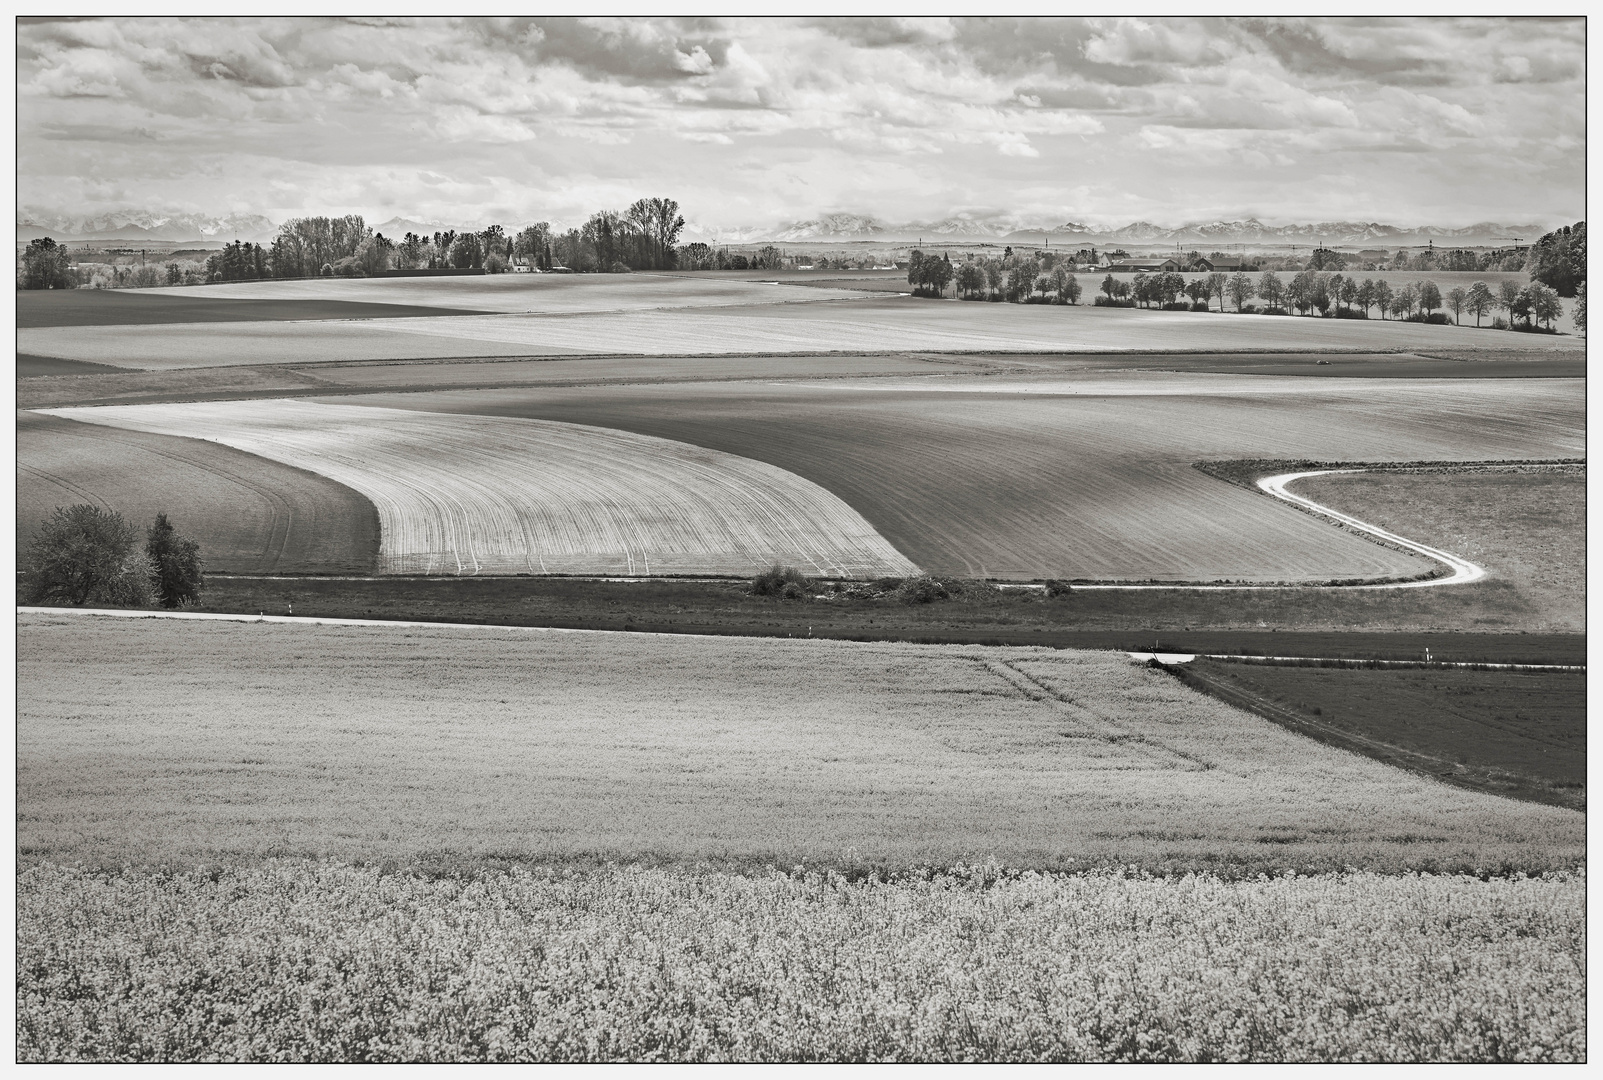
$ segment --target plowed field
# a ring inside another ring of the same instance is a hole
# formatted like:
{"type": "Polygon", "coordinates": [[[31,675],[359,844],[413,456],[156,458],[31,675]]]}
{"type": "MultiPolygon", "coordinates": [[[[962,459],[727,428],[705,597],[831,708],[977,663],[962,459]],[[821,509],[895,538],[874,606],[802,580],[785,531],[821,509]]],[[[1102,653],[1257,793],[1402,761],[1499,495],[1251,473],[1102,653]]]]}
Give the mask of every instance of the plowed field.
{"type": "Polygon", "coordinates": [[[439,414],[280,400],[60,409],[59,415],[120,428],[209,440],[334,478],[373,500],[381,522],[380,569],[399,573],[752,573],[777,561],[834,576],[901,576],[917,570],[850,507],[821,487],[769,464],[658,438],[565,423],[439,414]]]}
{"type": "MultiPolygon", "coordinates": [[[[921,300],[906,298],[876,298],[824,303],[785,303],[678,310],[631,310],[553,315],[515,315],[288,323],[175,324],[170,326],[21,328],[17,348],[31,354],[158,370],[236,364],[489,356],[909,351],[1062,352],[1289,350],[1377,350],[1506,348],[1514,340],[1522,348],[1577,351],[1583,344],[1573,337],[1501,334],[1460,327],[1400,323],[921,300]]],[[[818,297],[822,290],[797,288],[792,291],[818,297]]]]}
{"type": "Polygon", "coordinates": [[[1563,457],[1584,454],[1584,402],[1579,381],[1367,381],[1128,373],[1112,378],[1092,373],[1082,380],[995,376],[912,380],[891,379],[447,392],[365,396],[362,401],[393,407],[532,417],[630,430],[756,458],[810,479],[844,499],[904,553],[930,572],[988,577],[1280,581],[1413,574],[1427,568],[1419,559],[1375,545],[1259,494],[1205,476],[1190,466],[1197,459],[1297,456],[1328,460],[1420,460],[1563,457]]]}
{"type": "Polygon", "coordinates": [[[82,502],[117,510],[142,530],[163,510],[177,528],[200,542],[207,569],[240,573],[370,572],[378,551],[378,514],[359,493],[323,476],[215,443],[113,428],[24,412],[17,415],[17,534],[20,549],[55,508],[82,502]]]}

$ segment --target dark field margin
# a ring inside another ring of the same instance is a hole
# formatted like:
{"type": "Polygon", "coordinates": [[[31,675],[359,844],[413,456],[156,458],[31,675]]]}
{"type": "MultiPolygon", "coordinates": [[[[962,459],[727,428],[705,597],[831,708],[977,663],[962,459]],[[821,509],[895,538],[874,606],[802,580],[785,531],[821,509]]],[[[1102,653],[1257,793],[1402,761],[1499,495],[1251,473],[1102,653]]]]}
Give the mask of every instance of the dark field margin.
{"type": "Polygon", "coordinates": [[[1152,662],[1191,687],[1315,739],[1471,790],[1586,811],[1586,676],[1582,673],[1545,673],[1460,670],[1401,670],[1263,666],[1200,658],[1190,664],[1168,665],[1152,662]]]}
{"type": "MultiPolygon", "coordinates": [[[[1436,661],[1585,665],[1585,634],[1460,631],[1398,627],[1279,630],[1255,625],[1265,615],[1295,626],[1313,595],[1305,590],[1267,590],[1254,594],[1080,592],[1049,601],[1036,592],[1001,592],[972,601],[909,605],[886,599],[785,601],[750,595],[745,583],[648,579],[620,582],[545,577],[336,579],[312,577],[276,578],[212,575],[198,611],[285,614],[334,618],[366,618],[740,636],[808,637],[916,642],[1402,660],[1422,660],[1427,647],[1436,661]]],[[[1365,594],[1356,608],[1377,607],[1370,600],[1409,601],[1377,592],[1365,594]]]]}
{"type": "MultiPolygon", "coordinates": [[[[768,369],[745,377],[734,372],[742,356],[717,354],[716,359],[728,362],[732,374],[719,379],[675,377],[672,362],[686,357],[652,357],[663,362],[663,377],[616,379],[583,374],[585,361],[643,358],[599,353],[593,356],[539,357],[496,355],[341,364],[263,364],[153,372],[95,365],[91,372],[85,362],[38,357],[44,363],[76,365],[70,370],[28,372],[32,375],[85,375],[69,382],[31,381],[19,393],[19,408],[85,404],[123,404],[272,396],[314,389],[327,394],[493,389],[503,386],[629,384],[650,382],[770,380],[788,377],[768,369]],[[440,385],[430,381],[430,369],[440,365],[458,366],[483,365],[483,378],[440,385]],[[395,371],[393,381],[341,381],[340,369],[382,367],[395,371]],[[501,363],[549,363],[550,378],[509,378],[501,363]]],[[[932,375],[953,373],[1041,375],[1094,372],[1159,370],[1183,373],[1290,375],[1363,378],[1585,378],[1584,353],[1560,359],[1524,358],[1499,354],[1481,363],[1418,359],[1406,354],[1368,353],[1218,353],[1046,354],[941,353],[926,350],[904,353],[828,354],[861,356],[870,366],[861,374],[909,377],[906,371],[887,371],[871,362],[883,358],[927,360],[932,375]],[[1328,367],[1316,364],[1321,357],[1332,360],[1328,367]]],[[[407,308],[405,314],[476,314],[472,312],[407,308]]],[[[787,354],[805,360],[820,354],[787,354]]]]}
{"type": "Polygon", "coordinates": [[[71,290],[26,290],[17,292],[17,328],[260,321],[331,320],[491,314],[477,310],[349,301],[292,299],[231,299],[151,294],[118,290],[79,289],[71,290]]]}
{"type": "Polygon", "coordinates": [[[1419,378],[1477,379],[1580,378],[1586,377],[1585,353],[1578,352],[1570,356],[1546,356],[1527,354],[1512,356],[1497,354],[1479,357],[1471,353],[1450,359],[1403,354],[1381,356],[1330,354],[1292,357],[1244,356],[1207,363],[1189,359],[1182,365],[1159,364],[1149,358],[1140,368],[1202,373],[1338,378],[1414,379],[1419,378]]]}
{"type": "Polygon", "coordinates": [[[1406,461],[1321,461],[1305,459],[1246,459],[1194,462],[1193,467],[1210,476],[1256,491],[1258,479],[1285,473],[1321,470],[1351,470],[1418,473],[1452,473],[1472,470],[1537,471],[1585,467],[1586,458],[1522,459],[1504,459],[1482,460],[1406,461]]]}
{"type": "Polygon", "coordinates": [[[17,353],[16,376],[20,378],[29,378],[53,376],[71,376],[133,372],[141,369],[124,368],[85,361],[17,353]]]}

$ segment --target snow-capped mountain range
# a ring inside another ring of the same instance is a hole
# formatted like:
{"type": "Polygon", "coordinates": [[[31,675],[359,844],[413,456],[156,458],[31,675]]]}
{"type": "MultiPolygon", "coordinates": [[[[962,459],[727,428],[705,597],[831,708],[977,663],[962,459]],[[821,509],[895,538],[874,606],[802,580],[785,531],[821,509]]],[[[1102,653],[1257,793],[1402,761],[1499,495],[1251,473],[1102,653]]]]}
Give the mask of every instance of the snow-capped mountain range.
{"type": "Polygon", "coordinates": [[[88,218],[25,210],[18,217],[18,240],[25,241],[47,236],[60,240],[106,240],[174,242],[231,242],[236,239],[251,242],[268,241],[278,228],[269,218],[254,214],[235,214],[219,217],[190,214],[166,214],[135,210],[108,213],[88,218]]]}
{"type": "Polygon", "coordinates": [[[1170,228],[1142,220],[1121,226],[1072,222],[1057,224],[1024,223],[1015,218],[954,217],[936,221],[890,224],[871,217],[852,214],[835,214],[793,223],[771,231],[742,230],[742,240],[722,239],[707,242],[847,242],[858,240],[908,243],[922,239],[934,242],[954,240],[1077,243],[1103,245],[1170,247],[1176,244],[1218,248],[1241,244],[1278,245],[1322,243],[1343,246],[1406,246],[1433,242],[1477,246],[1535,239],[1550,229],[1538,225],[1485,222],[1459,228],[1393,226],[1374,222],[1331,221],[1270,226],[1252,217],[1245,220],[1198,222],[1170,228]]]}
{"type": "MultiPolygon", "coordinates": [[[[901,243],[960,241],[1166,248],[1177,246],[1218,250],[1235,245],[1331,245],[1345,247],[1390,247],[1420,245],[1429,241],[1451,245],[1492,246],[1532,240],[1551,230],[1549,226],[1484,222],[1461,228],[1406,227],[1359,221],[1327,221],[1303,224],[1269,225],[1255,218],[1190,223],[1172,228],[1141,220],[1121,226],[1072,222],[1058,224],[1031,222],[1012,216],[975,217],[962,214],[935,221],[888,223],[868,215],[833,213],[776,227],[714,227],[689,224],[682,241],[726,245],[766,243],[847,243],[858,241],[901,243]]],[[[18,240],[24,242],[47,235],[62,241],[148,241],[168,243],[270,242],[278,226],[263,215],[239,214],[217,217],[127,210],[87,218],[23,209],[18,218],[18,240]]],[[[396,216],[372,227],[395,240],[409,232],[428,235],[438,231],[483,228],[482,224],[428,222],[396,216]]],[[[510,233],[522,225],[504,223],[510,233]]]]}

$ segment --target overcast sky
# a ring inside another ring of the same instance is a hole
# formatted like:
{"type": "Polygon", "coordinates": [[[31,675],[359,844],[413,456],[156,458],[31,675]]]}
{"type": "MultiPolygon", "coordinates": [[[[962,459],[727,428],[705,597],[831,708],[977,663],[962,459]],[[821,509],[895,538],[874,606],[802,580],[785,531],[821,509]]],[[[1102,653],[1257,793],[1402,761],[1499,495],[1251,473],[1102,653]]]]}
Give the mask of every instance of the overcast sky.
{"type": "Polygon", "coordinates": [[[690,221],[708,226],[772,225],[838,211],[871,214],[891,221],[1002,214],[1033,223],[1153,221],[1163,225],[1255,215],[1270,223],[1343,219],[1456,226],[1483,220],[1552,224],[1584,215],[1584,32],[1582,20],[841,20],[367,20],[96,20],[19,26],[19,207],[82,216],[129,207],[210,215],[347,213],[456,222],[550,220],[566,225],[647,194],[676,197],[690,221]]]}

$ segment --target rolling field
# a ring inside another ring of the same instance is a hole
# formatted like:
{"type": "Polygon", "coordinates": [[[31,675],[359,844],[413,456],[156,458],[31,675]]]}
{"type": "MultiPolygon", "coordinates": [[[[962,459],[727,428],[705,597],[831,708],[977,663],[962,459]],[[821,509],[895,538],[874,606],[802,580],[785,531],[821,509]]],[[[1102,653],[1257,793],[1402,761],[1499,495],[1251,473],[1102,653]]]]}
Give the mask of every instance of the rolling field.
{"type": "Polygon", "coordinates": [[[287,299],[240,299],[213,294],[210,288],[186,288],[155,296],[155,290],[19,290],[17,308],[17,327],[137,325],[222,322],[417,317],[421,315],[452,315],[464,313],[445,307],[425,307],[397,302],[366,302],[310,297],[287,299]]]}
{"type": "Polygon", "coordinates": [[[1421,559],[1372,544],[1268,498],[1205,476],[1190,466],[1199,459],[1299,456],[1370,460],[1426,460],[1561,457],[1584,453],[1584,412],[1577,381],[1336,380],[1093,372],[1077,377],[1006,376],[592,387],[370,395],[356,401],[393,408],[530,417],[633,431],[762,460],[815,482],[845,500],[899,550],[930,573],[969,577],[1288,581],[1413,575],[1427,568],[1421,559]]]}
{"type": "Polygon", "coordinates": [[[737,279],[708,279],[644,272],[621,275],[502,274],[484,276],[328,279],[239,282],[205,286],[126,290],[137,295],[155,298],[203,299],[208,302],[266,301],[315,304],[325,302],[374,303],[509,314],[534,313],[561,314],[803,303],[861,297],[849,283],[840,289],[802,290],[751,273],[737,279]]]}
{"type": "Polygon", "coordinates": [[[18,844],[23,860],[98,864],[284,855],[380,860],[448,851],[462,856],[727,858],[899,866],[992,860],[1021,869],[1135,864],[1156,870],[1361,869],[1560,869],[1584,857],[1583,814],[1455,789],[1311,741],[1190,691],[1169,676],[1108,653],[474,629],[348,628],[27,615],[19,617],[18,844]]]}
{"type": "Polygon", "coordinates": [[[848,506],[826,490],[769,464],[647,436],[556,422],[453,415],[280,400],[60,409],[56,415],[112,427],[214,442],[328,477],[371,499],[381,524],[377,569],[390,573],[504,573],[751,574],[778,562],[834,577],[906,576],[918,570],[848,506]]]}
{"type": "MultiPolygon", "coordinates": [[[[1508,348],[1511,340],[1530,350],[1577,351],[1581,343],[1572,337],[1503,334],[1451,326],[1030,305],[1026,306],[873,297],[826,303],[785,303],[680,309],[346,321],[204,323],[122,327],[80,326],[19,328],[18,350],[31,354],[153,370],[294,361],[300,363],[488,356],[612,354],[681,355],[731,353],[911,351],[1060,352],[1291,350],[1384,350],[1508,348]]],[[[793,290],[822,300],[821,289],[793,290]]]]}
{"type": "Polygon", "coordinates": [[[120,512],[142,531],[164,510],[180,530],[200,542],[207,569],[241,573],[370,572],[379,549],[379,520],[370,502],[355,491],[324,476],[214,443],[79,423],[37,413],[17,413],[17,536],[19,552],[55,508],[86,502],[120,512]]]}
{"type": "Polygon", "coordinates": [[[1586,575],[1585,543],[1586,479],[1584,468],[1495,472],[1374,473],[1315,477],[1296,482],[1295,491],[1319,502],[1431,545],[1443,546],[1486,567],[1493,579],[1509,582],[1522,600],[1543,613],[1547,621],[1532,628],[1581,630],[1585,625],[1586,575]]]}

